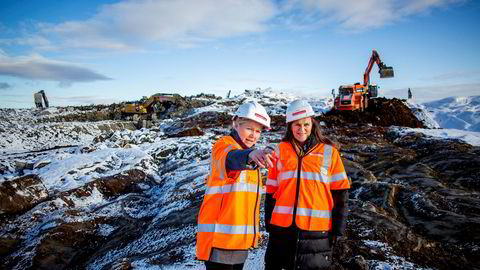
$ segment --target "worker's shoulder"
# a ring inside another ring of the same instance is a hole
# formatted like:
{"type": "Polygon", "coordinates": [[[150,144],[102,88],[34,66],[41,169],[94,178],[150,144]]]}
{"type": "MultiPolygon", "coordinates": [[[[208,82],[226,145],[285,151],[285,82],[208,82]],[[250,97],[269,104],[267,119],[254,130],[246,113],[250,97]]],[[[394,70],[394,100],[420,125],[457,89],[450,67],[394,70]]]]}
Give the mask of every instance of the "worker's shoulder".
{"type": "Polygon", "coordinates": [[[334,155],[339,153],[339,150],[335,144],[320,143],[317,147],[318,147],[318,150],[323,151],[329,151],[334,155]]]}
{"type": "Polygon", "coordinates": [[[213,146],[213,149],[222,149],[226,148],[230,145],[232,145],[232,147],[237,144],[235,140],[232,136],[228,135],[224,135],[226,136],[223,136],[216,141],[213,146]]]}

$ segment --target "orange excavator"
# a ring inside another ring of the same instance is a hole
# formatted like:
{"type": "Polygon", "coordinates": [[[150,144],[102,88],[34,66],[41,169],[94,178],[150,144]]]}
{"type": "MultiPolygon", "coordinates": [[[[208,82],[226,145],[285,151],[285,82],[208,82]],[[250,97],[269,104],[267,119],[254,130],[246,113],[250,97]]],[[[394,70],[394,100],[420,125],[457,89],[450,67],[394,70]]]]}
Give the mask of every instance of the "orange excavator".
{"type": "Polygon", "coordinates": [[[394,76],[393,68],[385,65],[380,59],[379,55],[376,50],[373,50],[367,68],[365,69],[364,76],[363,84],[357,83],[350,85],[342,85],[339,87],[339,91],[338,95],[335,99],[334,104],[334,109],[342,111],[345,110],[359,110],[363,112],[368,106],[368,102],[369,98],[376,97],[378,93],[378,88],[376,84],[370,84],[370,72],[375,62],[378,65],[379,69],[380,78],[390,78],[394,76]]]}

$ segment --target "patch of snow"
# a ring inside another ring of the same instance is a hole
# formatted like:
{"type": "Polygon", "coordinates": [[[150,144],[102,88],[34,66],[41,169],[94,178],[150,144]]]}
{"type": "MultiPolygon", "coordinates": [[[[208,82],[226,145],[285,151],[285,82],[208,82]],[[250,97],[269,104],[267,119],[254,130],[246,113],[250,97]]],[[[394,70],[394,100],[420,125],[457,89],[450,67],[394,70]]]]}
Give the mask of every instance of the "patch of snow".
{"type": "Polygon", "coordinates": [[[460,130],[456,129],[428,129],[414,128],[398,127],[394,127],[391,129],[396,131],[400,136],[404,136],[410,133],[422,133],[432,138],[445,139],[451,139],[460,140],[472,145],[473,146],[480,146],[480,132],[476,132],[460,130]]]}
{"type": "Polygon", "coordinates": [[[100,224],[98,230],[97,228],[97,233],[102,236],[106,237],[110,235],[115,229],[116,228],[108,224],[100,224]]]}
{"type": "Polygon", "coordinates": [[[75,208],[80,209],[84,208],[89,209],[91,209],[103,203],[104,203],[104,198],[101,192],[95,187],[92,190],[90,195],[85,197],[81,197],[79,198],[74,196],[70,196],[70,198],[73,202],[75,206],[75,208]]]}

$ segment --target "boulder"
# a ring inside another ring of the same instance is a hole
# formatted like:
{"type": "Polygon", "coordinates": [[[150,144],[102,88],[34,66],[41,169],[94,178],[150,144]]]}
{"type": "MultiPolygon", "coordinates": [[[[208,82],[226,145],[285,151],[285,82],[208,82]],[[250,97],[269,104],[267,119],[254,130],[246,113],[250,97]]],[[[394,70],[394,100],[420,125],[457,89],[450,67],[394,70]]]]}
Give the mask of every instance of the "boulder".
{"type": "Polygon", "coordinates": [[[18,214],[26,211],[32,208],[39,203],[46,200],[48,197],[48,192],[41,180],[38,176],[33,174],[24,176],[11,180],[0,183],[0,214],[18,214]]]}

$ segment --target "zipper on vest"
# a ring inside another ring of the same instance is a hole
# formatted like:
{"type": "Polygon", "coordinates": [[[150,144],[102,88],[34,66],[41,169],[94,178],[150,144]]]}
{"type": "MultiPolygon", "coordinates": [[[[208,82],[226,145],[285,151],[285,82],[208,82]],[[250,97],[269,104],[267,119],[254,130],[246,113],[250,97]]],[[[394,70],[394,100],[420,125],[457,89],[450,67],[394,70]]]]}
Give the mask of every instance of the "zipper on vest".
{"type": "Polygon", "coordinates": [[[256,234],[256,211],[258,203],[259,192],[259,188],[261,179],[260,175],[260,171],[261,170],[257,169],[257,187],[256,198],[255,205],[253,213],[254,229],[254,236],[252,246],[255,246],[256,234]]]}
{"type": "Polygon", "coordinates": [[[292,225],[295,224],[295,225],[298,229],[298,226],[296,226],[296,218],[297,206],[299,197],[300,187],[300,181],[301,165],[303,157],[304,157],[311,153],[315,149],[318,147],[318,144],[316,145],[307,151],[303,156],[299,156],[299,154],[295,151],[299,160],[298,161],[297,179],[296,188],[296,194],[294,204],[293,214],[293,218],[292,225]]]}
{"type": "Polygon", "coordinates": [[[292,226],[296,227],[296,236],[295,249],[294,266],[293,270],[297,269],[296,268],[298,252],[298,248],[299,238],[300,229],[296,224],[296,216],[298,200],[299,195],[300,181],[301,164],[303,157],[298,156],[298,153],[297,156],[299,158],[298,167],[296,191],[296,195],[294,203],[292,226]]]}
{"type": "Polygon", "coordinates": [[[294,202],[293,215],[292,226],[294,223],[296,227],[296,216],[298,200],[299,194],[300,182],[301,164],[303,157],[298,156],[298,153],[297,156],[299,158],[298,165],[297,175],[296,192],[295,200],[294,202]]]}

